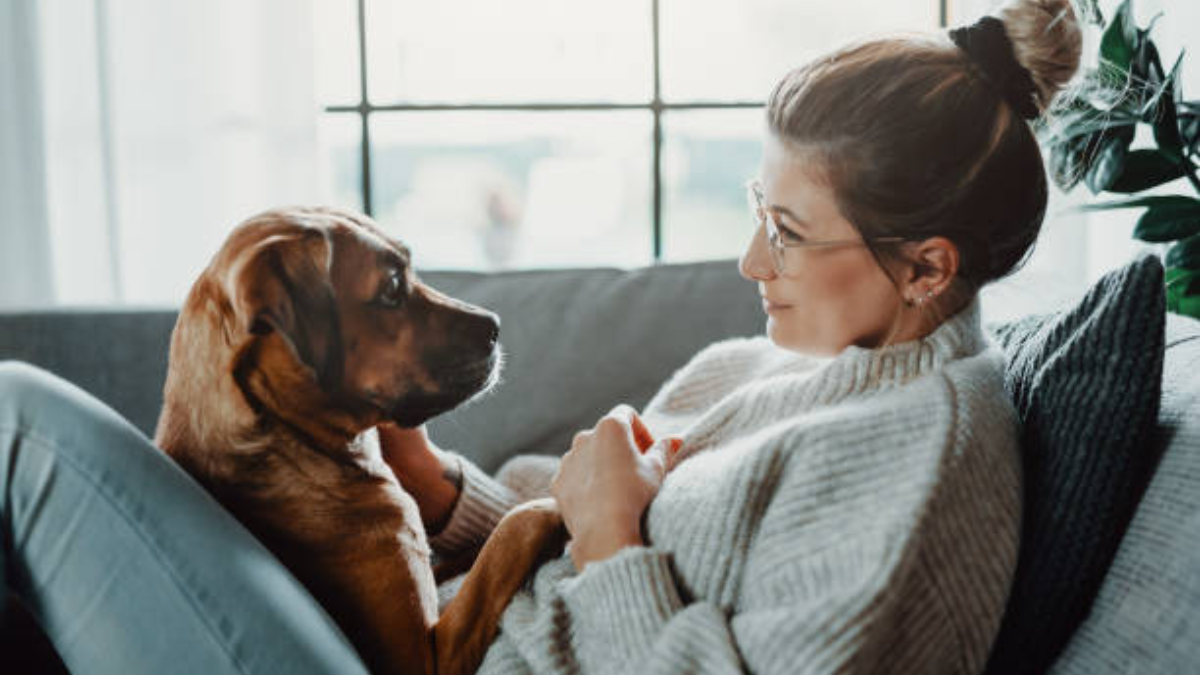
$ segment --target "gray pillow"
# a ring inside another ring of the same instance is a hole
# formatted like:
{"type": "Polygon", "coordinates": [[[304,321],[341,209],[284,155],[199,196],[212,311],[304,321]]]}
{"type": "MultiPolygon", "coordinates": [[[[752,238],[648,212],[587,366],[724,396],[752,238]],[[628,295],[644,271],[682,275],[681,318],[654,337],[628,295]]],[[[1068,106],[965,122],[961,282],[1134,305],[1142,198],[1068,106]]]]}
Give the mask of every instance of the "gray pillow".
{"type": "Polygon", "coordinates": [[[1140,503],[1090,613],[1055,664],[1051,675],[1120,675],[1136,672],[1142,675],[1172,675],[1196,671],[1200,655],[1200,376],[1200,321],[1177,315],[1167,316],[1162,405],[1153,445],[1165,447],[1165,452],[1140,503]]]}
{"type": "Polygon", "coordinates": [[[1102,277],[1074,307],[1047,317],[1032,317],[999,327],[995,333],[1007,356],[1006,385],[1021,419],[1025,490],[1022,541],[1015,578],[1002,624],[985,673],[1012,675],[1045,672],[1086,616],[1158,458],[1148,440],[1155,426],[1161,391],[1165,306],[1162,265],[1155,256],[1145,256],[1102,277]]]}

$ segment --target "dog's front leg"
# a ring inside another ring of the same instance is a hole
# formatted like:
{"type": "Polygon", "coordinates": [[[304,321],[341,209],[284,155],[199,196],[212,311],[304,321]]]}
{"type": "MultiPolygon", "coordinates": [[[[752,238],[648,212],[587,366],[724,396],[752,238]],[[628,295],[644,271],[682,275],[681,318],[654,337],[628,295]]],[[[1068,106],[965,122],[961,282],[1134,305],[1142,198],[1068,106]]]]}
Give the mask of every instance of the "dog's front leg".
{"type": "Polygon", "coordinates": [[[437,618],[437,597],[428,557],[404,546],[379,544],[357,549],[354,555],[316,556],[308,560],[311,566],[320,568],[318,575],[309,579],[307,583],[351,641],[373,674],[400,675],[434,675],[436,664],[433,642],[433,631],[437,618]]]}
{"type": "Polygon", "coordinates": [[[554,499],[547,498],[530,501],[515,507],[503,517],[485,543],[458,592],[439,617],[435,629],[434,644],[439,675],[469,675],[475,672],[497,632],[500,616],[531,571],[548,558],[560,555],[568,535],[554,499]]]}

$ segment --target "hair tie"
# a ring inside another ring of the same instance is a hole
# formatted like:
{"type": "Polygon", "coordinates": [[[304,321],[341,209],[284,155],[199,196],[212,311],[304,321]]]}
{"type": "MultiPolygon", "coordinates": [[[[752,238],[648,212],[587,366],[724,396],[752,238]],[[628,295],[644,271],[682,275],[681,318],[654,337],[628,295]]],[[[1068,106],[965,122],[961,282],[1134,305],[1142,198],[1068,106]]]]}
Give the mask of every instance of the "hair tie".
{"type": "Polygon", "coordinates": [[[969,56],[977,66],[985,81],[1010,104],[1023,119],[1036,119],[1040,114],[1034,99],[1036,88],[1029,71],[1018,62],[1001,20],[991,16],[985,16],[972,25],[949,30],[949,38],[969,56]]]}

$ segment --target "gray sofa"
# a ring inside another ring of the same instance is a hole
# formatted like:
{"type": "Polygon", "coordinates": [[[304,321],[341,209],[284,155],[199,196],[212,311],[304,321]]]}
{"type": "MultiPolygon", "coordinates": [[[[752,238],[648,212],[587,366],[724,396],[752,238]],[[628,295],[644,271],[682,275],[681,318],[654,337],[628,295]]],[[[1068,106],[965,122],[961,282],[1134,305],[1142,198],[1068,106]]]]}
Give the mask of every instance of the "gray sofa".
{"type": "MultiPolygon", "coordinates": [[[[445,272],[424,274],[424,279],[441,290],[498,311],[503,321],[501,337],[508,356],[503,382],[492,394],[430,423],[431,434],[440,445],[463,451],[491,472],[514,453],[560,453],[576,429],[590,425],[618,401],[642,406],[662,382],[704,344],[726,337],[760,333],[764,321],[755,287],[739,278],[732,260],[628,270],[595,269],[484,274],[445,272]]],[[[1163,392],[1158,428],[1149,442],[1164,453],[1088,617],[1051,671],[1057,673],[1200,673],[1200,322],[1172,315],[1167,322],[1163,392]]],[[[66,309],[0,313],[0,359],[16,358],[40,365],[76,383],[113,407],[150,436],[157,416],[174,310],[146,308],[109,310],[66,309]]],[[[47,649],[27,620],[6,618],[0,664],[47,649]]]]}

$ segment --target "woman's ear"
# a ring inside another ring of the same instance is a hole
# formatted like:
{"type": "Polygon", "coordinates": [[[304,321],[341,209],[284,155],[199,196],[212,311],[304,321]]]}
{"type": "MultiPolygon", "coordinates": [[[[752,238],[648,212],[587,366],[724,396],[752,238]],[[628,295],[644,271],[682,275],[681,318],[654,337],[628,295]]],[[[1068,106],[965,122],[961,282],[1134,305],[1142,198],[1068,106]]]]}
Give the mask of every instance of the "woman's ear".
{"type": "Polygon", "coordinates": [[[905,291],[907,298],[914,301],[919,297],[937,297],[946,291],[957,274],[960,260],[959,251],[956,245],[946,237],[936,236],[913,244],[907,255],[911,263],[905,291]]]}

